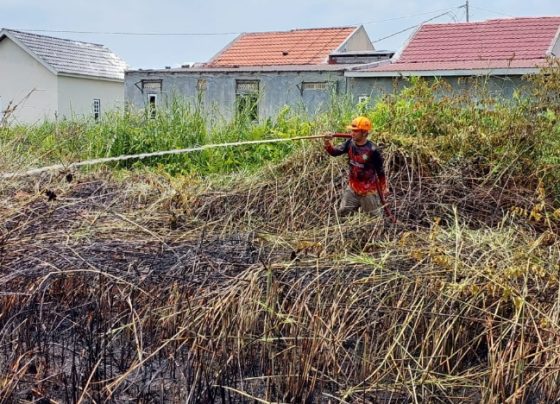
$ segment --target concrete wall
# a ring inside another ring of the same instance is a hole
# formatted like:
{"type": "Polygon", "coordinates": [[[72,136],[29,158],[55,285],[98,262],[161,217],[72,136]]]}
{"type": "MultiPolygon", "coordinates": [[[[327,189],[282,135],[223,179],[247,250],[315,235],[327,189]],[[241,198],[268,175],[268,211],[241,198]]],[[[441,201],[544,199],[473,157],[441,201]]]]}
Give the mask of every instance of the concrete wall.
{"type": "Polygon", "coordinates": [[[40,122],[46,119],[53,119],[58,107],[57,84],[57,77],[40,63],[7,37],[0,41],[0,111],[4,111],[10,103],[17,105],[15,112],[9,118],[9,122],[13,123],[32,124],[40,122]]]}
{"type": "Polygon", "coordinates": [[[348,78],[347,84],[349,93],[352,94],[353,100],[357,102],[359,97],[366,96],[374,100],[388,93],[392,93],[394,88],[398,87],[402,87],[402,85],[397,85],[398,82],[392,78],[387,78],[382,77],[378,78],[348,78]]]}
{"type": "MultiPolygon", "coordinates": [[[[490,95],[506,98],[512,98],[514,90],[518,89],[522,90],[527,83],[521,79],[521,76],[486,76],[474,78],[472,77],[456,77],[452,76],[440,78],[448,85],[451,93],[470,93],[474,97],[480,94],[476,92],[481,88],[486,89],[490,95]]],[[[368,96],[373,100],[377,99],[382,96],[400,90],[409,85],[409,81],[401,78],[381,77],[371,78],[348,78],[348,90],[357,102],[358,96],[368,96]]],[[[426,77],[425,79],[431,81],[435,78],[426,77]]]]}
{"type": "MultiPolygon", "coordinates": [[[[313,114],[326,110],[333,94],[344,95],[348,94],[356,104],[361,96],[369,97],[372,103],[384,95],[399,91],[410,84],[407,80],[387,77],[371,78],[344,78],[341,72],[298,72],[262,73],[227,73],[144,71],[132,71],[125,74],[125,99],[127,104],[136,110],[147,108],[149,94],[156,94],[159,109],[174,97],[193,103],[199,99],[206,107],[208,111],[216,112],[224,119],[229,120],[235,115],[236,80],[258,80],[260,85],[259,118],[275,117],[286,104],[295,110],[313,114]],[[161,80],[161,92],[146,90],[142,93],[142,80],[161,80]],[[323,82],[333,83],[327,90],[313,89],[304,89],[304,83],[320,83],[323,82]],[[205,80],[205,89],[200,92],[196,89],[200,80],[205,80]]],[[[488,76],[479,78],[463,77],[446,77],[439,79],[448,85],[441,95],[470,92],[473,97],[478,97],[477,86],[484,86],[491,95],[507,98],[511,98],[515,89],[522,89],[527,84],[518,76],[488,76]]],[[[435,78],[425,78],[431,81],[435,78]]]]}
{"type": "Polygon", "coordinates": [[[348,52],[361,51],[374,50],[374,47],[368,35],[363,26],[361,26],[347,42],[341,47],[336,52],[348,52]]]}
{"type": "Polygon", "coordinates": [[[124,86],[123,82],[106,81],[94,79],[59,76],[58,81],[58,89],[59,93],[58,104],[58,114],[59,118],[87,117],[93,117],[93,99],[100,99],[101,114],[114,110],[123,108],[124,102],[124,86]]]}
{"type": "Polygon", "coordinates": [[[217,111],[224,119],[229,120],[235,115],[236,85],[236,80],[259,80],[259,118],[275,117],[285,105],[314,114],[327,108],[333,92],[340,94],[346,94],[345,79],[342,72],[277,72],[265,73],[235,72],[231,73],[219,72],[214,73],[198,72],[132,71],[125,74],[125,99],[128,105],[136,109],[147,108],[149,94],[158,93],[152,90],[142,90],[142,80],[162,80],[161,94],[157,94],[158,103],[160,107],[175,96],[190,102],[196,102],[198,95],[208,110],[217,111]],[[304,89],[304,83],[320,83],[329,82],[327,89],[304,89]],[[198,87],[199,80],[205,80],[205,89],[199,92],[198,87]]]}

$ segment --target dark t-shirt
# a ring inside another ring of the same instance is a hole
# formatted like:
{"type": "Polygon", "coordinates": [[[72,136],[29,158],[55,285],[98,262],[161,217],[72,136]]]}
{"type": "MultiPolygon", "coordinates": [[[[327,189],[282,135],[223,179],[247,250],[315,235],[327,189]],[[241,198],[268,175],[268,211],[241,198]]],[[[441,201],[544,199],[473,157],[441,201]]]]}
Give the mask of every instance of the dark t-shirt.
{"type": "Polygon", "coordinates": [[[364,145],[360,146],[356,145],[352,139],[350,139],[339,145],[333,147],[330,143],[325,146],[325,150],[332,156],[336,156],[348,154],[350,171],[349,174],[349,187],[358,195],[363,196],[377,192],[377,182],[378,180],[382,190],[384,190],[386,183],[385,175],[383,167],[383,159],[381,154],[374,144],[369,139],[364,145]]]}

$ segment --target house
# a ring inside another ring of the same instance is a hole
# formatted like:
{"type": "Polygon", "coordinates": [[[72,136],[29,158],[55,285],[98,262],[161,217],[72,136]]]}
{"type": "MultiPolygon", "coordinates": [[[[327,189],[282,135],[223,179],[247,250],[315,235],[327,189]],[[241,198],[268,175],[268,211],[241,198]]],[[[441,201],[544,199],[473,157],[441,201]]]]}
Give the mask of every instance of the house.
{"type": "Polygon", "coordinates": [[[0,114],[11,123],[33,124],[44,121],[82,116],[98,118],[103,112],[123,106],[124,94],[124,72],[126,68],[125,62],[104,46],[7,29],[1,29],[0,34],[0,71],[2,75],[0,82],[0,114]]]}
{"type": "Polygon", "coordinates": [[[136,108],[147,108],[153,113],[160,106],[174,97],[179,97],[189,102],[198,102],[213,111],[217,111],[225,120],[230,119],[243,110],[248,112],[252,119],[274,116],[285,106],[314,113],[326,108],[333,94],[346,94],[345,70],[356,65],[390,58],[393,52],[375,50],[363,26],[347,27],[301,29],[279,32],[247,33],[241,34],[206,63],[193,66],[171,69],[127,71],[125,76],[125,98],[127,103],[136,108]]]}
{"type": "Polygon", "coordinates": [[[560,31],[560,17],[529,17],[527,18],[495,19],[481,22],[462,23],[428,24],[422,25],[412,36],[402,51],[395,55],[390,61],[359,67],[347,72],[349,92],[356,95],[368,95],[374,97],[389,92],[394,88],[395,83],[403,85],[401,78],[413,76],[429,78],[438,77],[448,82],[454,90],[464,91],[469,89],[471,78],[482,78],[487,89],[496,95],[510,98],[514,90],[523,85],[522,75],[538,72],[540,67],[546,65],[547,58],[557,56],[560,51],[559,35],[560,31]]]}

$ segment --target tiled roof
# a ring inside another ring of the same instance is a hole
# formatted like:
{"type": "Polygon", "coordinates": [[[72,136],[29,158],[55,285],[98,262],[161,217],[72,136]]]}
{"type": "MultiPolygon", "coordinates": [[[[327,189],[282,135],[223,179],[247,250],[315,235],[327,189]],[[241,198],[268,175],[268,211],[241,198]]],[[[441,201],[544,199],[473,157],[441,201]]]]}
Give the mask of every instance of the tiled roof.
{"type": "Polygon", "coordinates": [[[358,27],[340,27],[336,28],[298,29],[282,32],[248,33],[240,35],[227,47],[213,58],[206,66],[210,67],[255,66],[288,65],[310,65],[327,63],[329,54],[339,48],[358,27]]]}
{"type": "Polygon", "coordinates": [[[117,80],[124,80],[124,72],[127,64],[110,50],[102,45],[52,37],[13,30],[4,29],[0,31],[0,39],[5,35],[22,44],[39,59],[57,73],[61,74],[82,75],[117,80]]]}
{"type": "Polygon", "coordinates": [[[557,38],[560,26],[560,17],[498,19],[471,23],[425,24],[413,36],[398,59],[395,62],[368,69],[375,72],[406,71],[460,70],[485,69],[532,68],[544,64],[551,48],[557,38]]]}

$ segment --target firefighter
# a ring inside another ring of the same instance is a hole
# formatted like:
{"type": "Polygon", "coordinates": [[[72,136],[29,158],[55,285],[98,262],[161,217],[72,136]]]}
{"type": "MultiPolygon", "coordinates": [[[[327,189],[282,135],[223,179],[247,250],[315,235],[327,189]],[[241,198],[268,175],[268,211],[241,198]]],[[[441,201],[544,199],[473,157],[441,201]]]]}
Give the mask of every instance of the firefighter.
{"type": "Polygon", "coordinates": [[[334,147],[332,143],[333,134],[325,135],[324,144],[326,152],[332,156],[348,155],[349,169],[349,178],[348,185],[343,194],[341,203],[338,212],[341,217],[359,209],[368,214],[379,214],[381,206],[380,199],[377,194],[379,189],[382,193],[386,193],[386,179],[383,167],[383,157],[374,143],[367,138],[372,127],[369,118],[362,116],[357,116],[346,129],[351,130],[352,138],[334,147]]]}

